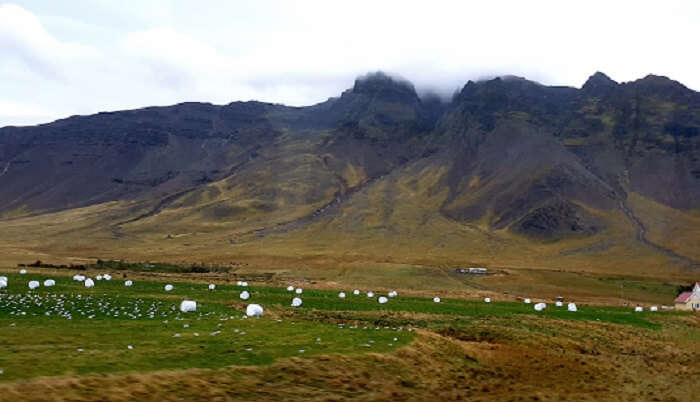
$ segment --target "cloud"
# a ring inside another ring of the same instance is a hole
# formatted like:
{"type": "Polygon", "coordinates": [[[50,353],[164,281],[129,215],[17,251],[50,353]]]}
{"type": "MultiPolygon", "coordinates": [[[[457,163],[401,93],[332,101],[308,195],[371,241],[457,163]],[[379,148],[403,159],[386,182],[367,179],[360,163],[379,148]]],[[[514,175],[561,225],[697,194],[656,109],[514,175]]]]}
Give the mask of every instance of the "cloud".
{"type": "Polygon", "coordinates": [[[62,63],[69,60],[80,60],[94,53],[89,47],[75,43],[58,41],[45,30],[40,21],[35,15],[18,6],[11,4],[2,4],[0,8],[0,50],[4,58],[15,58],[19,60],[28,68],[34,72],[46,78],[56,79],[63,78],[65,72],[62,68],[62,63]]]}

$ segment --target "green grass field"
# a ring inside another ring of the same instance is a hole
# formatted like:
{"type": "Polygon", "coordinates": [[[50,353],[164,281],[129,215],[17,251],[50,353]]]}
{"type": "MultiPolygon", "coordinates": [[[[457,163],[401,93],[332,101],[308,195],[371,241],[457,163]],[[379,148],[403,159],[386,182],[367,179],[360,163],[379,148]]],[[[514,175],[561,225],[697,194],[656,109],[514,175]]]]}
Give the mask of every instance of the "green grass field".
{"type": "Polygon", "coordinates": [[[133,286],[126,287],[122,279],[95,281],[95,287],[89,288],[67,276],[49,276],[35,271],[24,275],[7,273],[9,285],[0,294],[0,381],[12,381],[40,376],[79,375],[90,373],[142,372],[168,369],[215,368],[233,365],[264,365],[285,357],[336,354],[386,353],[410,343],[415,335],[407,326],[438,326],[447,321],[464,320],[463,325],[469,325],[469,320],[487,317],[512,318],[515,326],[523,315],[567,320],[607,322],[648,329],[661,328],[652,316],[678,314],[669,312],[635,313],[629,308],[589,306],[579,305],[579,312],[569,312],[550,303],[544,312],[535,312],[532,305],[513,302],[484,302],[459,299],[444,299],[438,304],[429,298],[397,296],[384,305],[377,302],[378,293],[370,299],[364,291],[356,297],[349,288],[345,299],[338,298],[338,291],[304,289],[302,296],[278,287],[217,285],[216,291],[209,291],[205,283],[172,282],[175,288],[169,293],[164,290],[165,282],[135,280],[133,286]],[[243,312],[247,303],[258,303],[266,308],[264,318],[245,318],[243,312]],[[197,312],[181,313],[178,305],[185,299],[196,300],[198,304],[197,312]],[[290,307],[291,299],[297,295],[303,299],[302,307],[290,307]],[[30,291],[27,285],[30,280],[38,280],[43,286],[30,291]],[[238,295],[247,288],[251,295],[249,301],[242,301],[238,295]],[[42,282],[50,277],[57,282],[54,287],[44,287],[42,282]],[[324,315],[332,314],[333,320],[319,318],[324,315]]]}

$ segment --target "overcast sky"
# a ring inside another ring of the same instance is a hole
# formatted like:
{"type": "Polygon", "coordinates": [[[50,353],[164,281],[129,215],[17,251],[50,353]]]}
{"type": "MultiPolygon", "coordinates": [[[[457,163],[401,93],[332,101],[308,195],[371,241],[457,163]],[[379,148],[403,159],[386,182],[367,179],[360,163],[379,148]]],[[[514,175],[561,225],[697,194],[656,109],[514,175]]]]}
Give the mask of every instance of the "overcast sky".
{"type": "Polygon", "coordinates": [[[31,0],[0,4],[0,126],[42,123],[70,115],[190,101],[204,101],[219,104],[251,99],[295,105],[308,105],[322,101],[353,85],[355,76],[377,70],[398,74],[412,81],[419,90],[433,89],[449,94],[469,80],[510,73],[545,83],[580,87],[587,77],[599,69],[618,81],[630,81],[652,73],[669,76],[696,90],[700,89],[700,1],[436,1],[184,1],[80,1],[31,0]]]}

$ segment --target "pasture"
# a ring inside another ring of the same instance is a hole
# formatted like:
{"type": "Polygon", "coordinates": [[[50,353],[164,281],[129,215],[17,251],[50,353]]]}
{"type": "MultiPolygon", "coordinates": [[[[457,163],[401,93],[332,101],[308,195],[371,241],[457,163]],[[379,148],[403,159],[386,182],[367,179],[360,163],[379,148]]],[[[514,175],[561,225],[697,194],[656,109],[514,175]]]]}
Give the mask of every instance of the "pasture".
{"type": "MultiPolygon", "coordinates": [[[[217,282],[214,290],[209,290],[208,284],[173,280],[166,277],[145,280],[129,277],[133,284],[127,287],[121,274],[113,274],[112,280],[95,280],[95,286],[89,288],[69,276],[31,268],[26,275],[7,269],[8,286],[0,291],[0,384],[15,392],[26,381],[43,383],[48,378],[92,378],[96,375],[129,376],[151,373],[185,373],[191,369],[232,370],[236,367],[277,367],[288,363],[342,361],[352,366],[368,359],[395,359],[435,341],[443,345],[429,353],[458,353],[450,358],[443,357],[429,364],[446,365],[455,363],[451,359],[464,353],[464,342],[485,346],[504,342],[510,346],[537,346],[540,341],[590,344],[609,343],[608,334],[618,332],[649,338],[667,338],[669,328],[683,328],[682,342],[698,337],[697,327],[682,324],[696,318],[691,315],[667,311],[635,313],[632,308],[578,304],[578,311],[572,312],[548,299],[545,311],[535,311],[532,304],[514,301],[485,301],[444,297],[437,303],[430,297],[404,296],[398,288],[398,295],[380,305],[378,298],[389,293],[375,291],[371,298],[366,294],[373,289],[344,290],[345,298],[340,298],[338,290],[305,289],[299,294],[282,286],[250,284],[246,287],[217,282]],[[261,304],[265,310],[263,317],[246,317],[244,308],[250,303],[261,304]],[[184,299],[197,301],[197,311],[184,313],[178,309],[184,299]],[[42,285],[31,291],[28,286],[29,281],[37,281],[42,285]],[[290,306],[294,296],[303,300],[299,307],[290,306]],[[45,287],[44,280],[55,279],[55,286],[45,287]],[[250,296],[249,300],[241,300],[240,296],[246,290],[250,296]],[[173,290],[165,291],[165,284],[173,284],[173,290]]],[[[489,365],[475,354],[459,364],[460,370],[483,369],[489,365]]],[[[95,279],[98,273],[88,271],[85,275],[95,279]]]]}

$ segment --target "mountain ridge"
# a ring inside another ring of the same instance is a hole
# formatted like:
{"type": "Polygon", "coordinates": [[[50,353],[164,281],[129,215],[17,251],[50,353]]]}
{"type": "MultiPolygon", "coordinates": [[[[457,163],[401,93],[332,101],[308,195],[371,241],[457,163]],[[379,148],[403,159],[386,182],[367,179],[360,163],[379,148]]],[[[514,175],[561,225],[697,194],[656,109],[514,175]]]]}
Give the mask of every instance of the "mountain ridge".
{"type": "Polygon", "coordinates": [[[185,225],[244,243],[257,241],[250,234],[280,237],[317,233],[374,238],[379,228],[395,237],[408,230],[416,244],[439,242],[437,234],[419,230],[439,218],[453,230],[463,227],[530,247],[600,240],[630,231],[616,241],[654,249],[676,267],[695,266],[699,259],[687,238],[700,230],[693,222],[700,200],[700,95],[668,77],[649,75],[633,82],[619,83],[596,71],[581,88],[546,86],[517,76],[466,83],[449,102],[419,95],[410,82],[379,72],[358,78],[353,86],[339,96],[309,107],[295,107],[252,101],[217,105],[189,102],[173,105],[66,118],[36,127],[0,127],[0,223],[116,202],[129,206],[97,215],[95,224],[104,228],[106,239],[118,232],[147,237],[185,225]],[[663,239],[675,227],[685,227],[682,240],[663,239]],[[673,210],[673,220],[659,214],[657,205],[673,210]]]}

